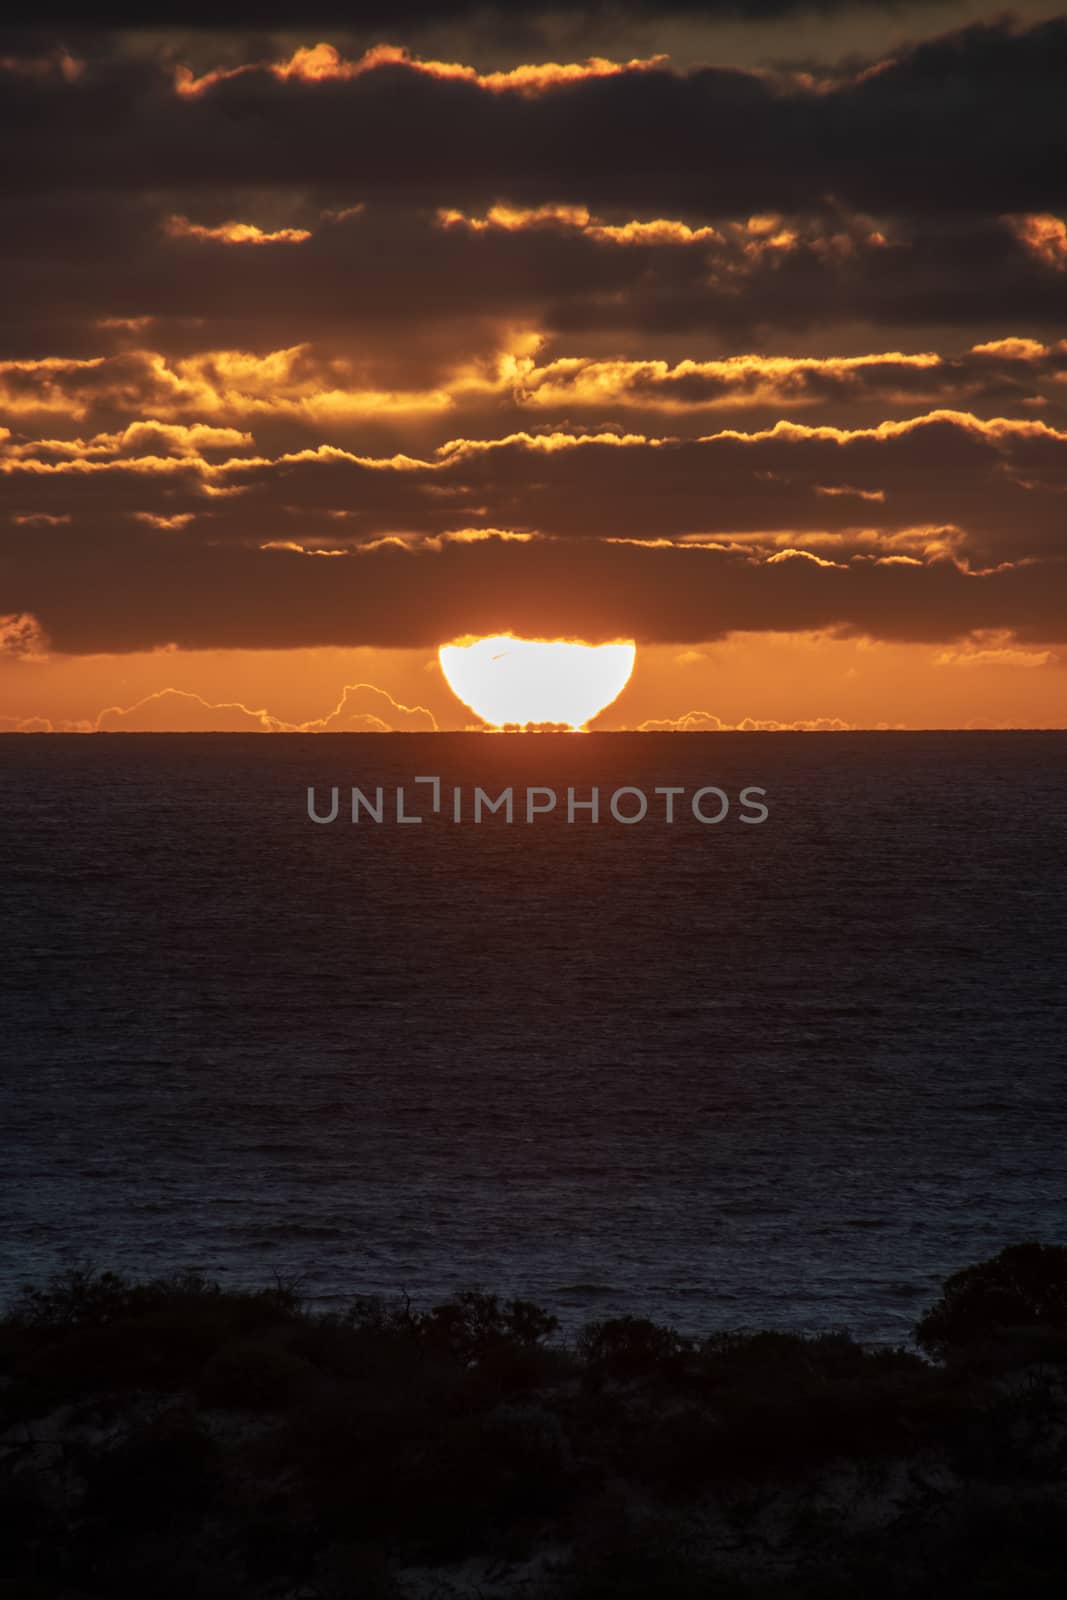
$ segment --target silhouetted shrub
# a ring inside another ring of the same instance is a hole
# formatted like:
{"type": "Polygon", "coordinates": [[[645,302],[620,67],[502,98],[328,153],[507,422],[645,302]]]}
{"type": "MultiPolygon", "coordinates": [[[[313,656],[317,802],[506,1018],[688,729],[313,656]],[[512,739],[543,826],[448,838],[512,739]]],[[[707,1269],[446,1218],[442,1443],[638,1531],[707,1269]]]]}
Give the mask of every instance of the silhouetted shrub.
{"type": "Polygon", "coordinates": [[[1006,1329],[1041,1328],[1067,1331],[1067,1247],[1029,1242],[1007,1247],[991,1259],[960,1270],[944,1281],[941,1298],[920,1320],[916,1328],[917,1343],[931,1354],[941,1357],[994,1336],[1006,1329]]]}
{"type": "Polygon", "coordinates": [[[602,1524],[580,1537],[576,1544],[572,1572],[564,1591],[568,1600],[673,1600],[730,1600],[744,1592],[687,1547],[682,1529],[667,1515],[636,1517],[621,1515],[614,1527],[602,1524]]]}
{"type": "Polygon", "coordinates": [[[216,1499],[220,1481],[220,1454],[213,1438],[192,1418],[180,1412],[164,1414],[94,1458],[88,1473],[83,1510],[89,1521],[137,1530],[161,1528],[197,1520],[216,1499]]]}
{"type": "Polygon", "coordinates": [[[337,1541],[318,1554],[313,1568],[313,1586],[322,1600],[381,1600],[401,1600],[401,1591],[390,1572],[387,1559],[380,1546],[369,1543],[356,1544],[337,1541]]]}
{"type": "Polygon", "coordinates": [[[868,1348],[854,1341],[848,1334],[839,1332],[813,1336],[774,1331],[720,1333],[712,1336],[700,1346],[701,1370],[706,1381],[732,1384],[758,1375],[764,1381],[791,1382],[804,1375],[835,1381],[893,1372],[917,1376],[926,1370],[926,1364],[912,1352],[902,1348],[868,1348]]]}
{"type": "Polygon", "coordinates": [[[114,1320],[128,1311],[135,1296],[144,1299],[145,1286],[132,1284],[117,1274],[83,1266],[68,1269],[55,1275],[44,1287],[24,1286],[9,1308],[7,1316],[12,1323],[38,1329],[58,1330],[98,1326],[114,1320]]]}
{"type": "Polygon", "coordinates": [[[413,1320],[415,1332],[425,1343],[448,1351],[467,1363],[478,1362],[490,1351],[510,1342],[520,1346],[532,1346],[541,1342],[558,1328],[558,1320],[531,1302],[517,1299],[501,1302],[497,1296],[472,1290],[459,1293],[451,1300],[435,1305],[429,1312],[416,1315],[413,1320]]]}
{"type": "Polygon", "coordinates": [[[367,1331],[387,1332],[393,1334],[409,1333],[414,1335],[418,1328],[419,1315],[412,1307],[410,1300],[407,1296],[391,1299],[378,1295],[363,1295],[353,1299],[344,1313],[337,1320],[341,1325],[367,1331]]]}
{"type": "Polygon", "coordinates": [[[495,1546],[514,1523],[530,1526],[559,1515],[568,1503],[574,1482],[570,1447],[558,1416],[540,1406],[505,1406],[487,1414],[458,1417],[435,1438],[424,1441],[407,1481],[409,1497],[404,1534],[414,1541],[419,1560],[455,1561],[495,1546]]]}
{"type": "MultiPolygon", "coordinates": [[[[22,1557],[31,1557],[40,1546],[58,1544],[64,1533],[64,1518],[44,1473],[31,1467],[20,1472],[5,1474],[6,1480],[0,1483],[0,1527],[3,1531],[3,1551],[5,1564],[22,1557]]],[[[5,1574],[0,1571],[0,1598],[3,1594],[2,1582],[5,1574]]]]}
{"type": "Polygon", "coordinates": [[[425,1498],[428,1466],[444,1436],[467,1414],[466,1374],[461,1364],[430,1361],[402,1367],[395,1375],[382,1372],[343,1384],[332,1393],[323,1393],[291,1410],[284,1430],[283,1457],[287,1467],[295,1469],[309,1502],[336,1537],[361,1538],[398,1534],[426,1514],[425,1498]]]}
{"type": "Polygon", "coordinates": [[[469,1377],[469,1391],[475,1404],[486,1405],[532,1390],[564,1382],[576,1372],[577,1366],[574,1356],[567,1350],[538,1343],[518,1343],[512,1340],[505,1340],[486,1349],[469,1377]]]}
{"type": "Polygon", "coordinates": [[[240,1557],[207,1525],[194,1529],[180,1528],[139,1531],[132,1527],[110,1542],[84,1548],[81,1567],[86,1586],[73,1589],[62,1581],[50,1593],[51,1600],[120,1600],[241,1600],[251,1599],[240,1557]]]}
{"type": "Polygon", "coordinates": [[[1067,1450],[1065,1376],[1050,1366],[988,1377],[971,1354],[1030,1314],[1029,1333],[1067,1338],[1056,1293],[1063,1252],[1019,1247],[954,1278],[929,1318],[932,1347],[953,1354],[948,1367],[907,1350],[867,1349],[844,1334],[722,1333],[699,1344],[641,1317],[589,1323],[574,1349],[548,1342],[556,1321],[533,1303],[469,1291],[421,1312],[405,1301],[360,1300],[341,1316],[308,1313],[289,1290],[236,1293],[191,1277],[132,1284],[116,1275],[78,1272],[23,1296],[0,1326],[0,1406],[31,1426],[9,1431],[0,1450],[0,1522],[7,1522],[0,1600],[42,1574],[39,1600],[189,1600],[256,1600],[315,1591],[324,1600],[395,1599],[394,1573],[414,1562],[523,1561],[535,1546],[576,1547],[571,1587],[548,1581],[543,1592],[583,1600],[744,1596],[749,1600],[926,1600],[962,1592],[972,1600],[1058,1595],[1067,1549],[1054,1524],[1067,1450]],[[979,1488],[992,1506],[1026,1496],[1032,1515],[977,1518],[1000,1531],[979,1562],[962,1548],[969,1512],[953,1524],[954,1509],[979,1488]],[[889,1525],[848,1530],[839,1496],[863,1514],[907,1483],[902,1513],[889,1525]],[[705,1551],[734,1540],[748,1571],[742,1580],[711,1570],[705,1551]],[[256,1421],[217,1414],[229,1407],[265,1413],[256,1421]],[[198,1420],[191,1398],[218,1411],[198,1420]]]}
{"type": "Polygon", "coordinates": [[[577,1348],[590,1376],[623,1379],[647,1376],[676,1365],[679,1358],[691,1348],[691,1344],[673,1329],[655,1324],[648,1319],[625,1316],[620,1318],[593,1321],[587,1324],[578,1337],[577,1348]]]}
{"type": "Polygon", "coordinates": [[[896,1454],[912,1448],[942,1411],[940,1375],[914,1353],[900,1349],[867,1349],[842,1333],[811,1337],[775,1332],[719,1334],[704,1342],[688,1386],[700,1393],[712,1422],[704,1427],[705,1449],[697,1450],[703,1431],[691,1422],[689,1453],[695,1476],[759,1475],[798,1467],[837,1455],[849,1457],[896,1454]]]}
{"type": "Polygon", "coordinates": [[[688,1407],[664,1417],[653,1413],[643,1418],[635,1434],[627,1465],[630,1475],[666,1493],[685,1495],[695,1492],[728,1470],[736,1470],[728,1430],[719,1419],[701,1410],[688,1407]]]}
{"type": "Polygon", "coordinates": [[[264,1341],[244,1340],[227,1344],[213,1354],[200,1373],[196,1383],[196,1391],[203,1404],[224,1408],[271,1411],[283,1409],[308,1392],[316,1376],[311,1364],[285,1348],[264,1341]]]}
{"type": "Polygon", "coordinates": [[[196,1276],[182,1276],[134,1284],[114,1274],[75,1269],[56,1277],[44,1290],[25,1289],[10,1309],[4,1324],[17,1338],[6,1354],[17,1391],[7,1406],[16,1410],[21,1398],[39,1406],[110,1387],[172,1389],[191,1381],[211,1356],[225,1345],[268,1328],[292,1324],[302,1318],[295,1292],[283,1286],[254,1292],[227,1291],[196,1276]]]}
{"type": "Polygon", "coordinates": [[[4,1319],[18,1326],[49,1333],[103,1326],[134,1316],[213,1310],[246,1333],[263,1324],[298,1315],[303,1307],[296,1287],[281,1281],[269,1288],[252,1291],[229,1291],[197,1274],[179,1274],[137,1283],[111,1272],[98,1272],[90,1267],[76,1267],[57,1274],[42,1289],[26,1285],[8,1308],[4,1319]]]}

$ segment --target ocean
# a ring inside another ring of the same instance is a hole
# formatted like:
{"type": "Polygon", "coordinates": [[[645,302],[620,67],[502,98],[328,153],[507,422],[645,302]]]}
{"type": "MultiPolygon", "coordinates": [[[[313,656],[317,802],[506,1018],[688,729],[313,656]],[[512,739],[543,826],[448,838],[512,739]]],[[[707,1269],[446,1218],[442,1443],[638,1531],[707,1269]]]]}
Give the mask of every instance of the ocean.
{"type": "Polygon", "coordinates": [[[848,1329],[861,1340],[903,1342],[946,1274],[1026,1237],[1067,1243],[1067,733],[199,736],[190,734],[2,737],[0,1296],[76,1262],[146,1275],[191,1269],[242,1287],[296,1275],[314,1302],[336,1308],[360,1294],[408,1295],[423,1305],[468,1286],[532,1298],[560,1316],[566,1332],[595,1317],[644,1314],[696,1335],[726,1328],[848,1329]],[[515,813],[471,816],[474,787],[514,791],[515,813]],[[719,788],[730,807],[720,822],[697,820],[691,796],[719,788]],[[582,800],[598,787],[602,816],[566,818],[567,786],[582,800]],[[528,788],[555,789],[557,808],[524,820],[528,788]],[[764,821],[742,820],[743,789],[763,789],[764,821]],[[384,809],[350,822],[351,786],[384,809]],[[337,820],[310,820],[308,786],[322,815],[338,787],[337,820]],[[424,822],[396,822],[395,789],[424,822]],[[659,787],[680,789],[669,825],[659,787]]]}

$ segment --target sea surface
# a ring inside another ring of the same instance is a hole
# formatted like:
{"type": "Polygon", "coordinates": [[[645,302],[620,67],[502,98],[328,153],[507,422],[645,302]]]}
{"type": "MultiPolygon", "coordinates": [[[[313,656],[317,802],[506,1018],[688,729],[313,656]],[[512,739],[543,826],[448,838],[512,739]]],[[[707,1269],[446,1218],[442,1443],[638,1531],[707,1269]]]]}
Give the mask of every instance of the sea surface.
{"type": "Polygon", "coordinates": [[[421,1305],[467,1286],[532,1297],[560,1315],[566,1331],[603,1315],[645,1314],[696,1334],[729,1327],[847,1328],[864,1340],[903,1342],[946,1273],[1027,1237],[1067,1243],[1067,733],[623,735],[13,736],[0,739],[0,1297],[76,1261],[143,1274],[190,1269],[245,1287],[296,1274],[313,1300],[337,1308],[357,1294],[407,1292],[421,1305]],[[516,819],[451,820],[453,786],[468,806],[474,786],[515,790],[516,819]],[[383,791],[385,821],[350,823],[351,786],[383,791]],[[694,820],[691,794],[714,784],[731,800],[720,824],[694,820]],[[600,788],[602,819],[566,821],[566,789],[600,788]],[[649,796],[643,822],[615,822],[607,801],[622,786],[649,796]],[[526,787],[555,787],[561,808],[525,822],[526,787]],[[767,820],[744,824],[737,797],[747,785],[766,789],[767,820]],[[339,819],[319,825],[308,818],[307,786],[324,814],[338,785],[339,819]],[[395,787],[424,823],[395,821],[395,787]],[[656,786],[681,787],[672,825],[656,786]],[[432,788],[414,777],[440,777],[442,811],[432,814],[432,788]]]}

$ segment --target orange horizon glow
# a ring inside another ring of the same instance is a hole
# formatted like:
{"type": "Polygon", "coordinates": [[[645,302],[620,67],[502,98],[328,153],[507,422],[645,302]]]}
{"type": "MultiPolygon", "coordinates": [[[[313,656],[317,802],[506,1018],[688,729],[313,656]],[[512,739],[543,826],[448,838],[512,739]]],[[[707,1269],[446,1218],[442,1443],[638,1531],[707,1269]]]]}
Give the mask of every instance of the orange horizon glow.
{"type": "Polygon", "coordinates": [[[579,731],[618,697],[631,677],[637,650],[633,640],[594,645],[573,639],[529,640],[508,634],[454,641],[439,648],[438,657],[444,678],[457,698],[492,728],[554,725],[579,731]]]}

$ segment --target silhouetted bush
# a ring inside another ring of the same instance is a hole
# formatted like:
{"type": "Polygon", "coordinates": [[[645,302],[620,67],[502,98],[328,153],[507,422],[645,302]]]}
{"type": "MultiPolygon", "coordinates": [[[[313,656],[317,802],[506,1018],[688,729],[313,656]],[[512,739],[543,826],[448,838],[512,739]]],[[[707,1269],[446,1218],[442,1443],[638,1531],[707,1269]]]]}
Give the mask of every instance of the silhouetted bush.
{"type": "Polygon", "coordinates": [[[99,1327],[135,1316],[215,1307],[232,1322],[240,1322],[243,1331],[299,1313],[302,1304],[295,1288],[282,1282],[270,1288],[248,1292],[223,1290],[219,1285],[196,1274],[182,1274],[136,1283],[110,1271],[99,1272],[90,1267],[75,1267],[55,1275],[42,1289],[26,1285],[7,1310],[6,1321],[44,1333],[99,1327]]]}
{"type": "Polygon", "coordinates": [[[687,1546],[684,1532],[675,1519],[663,1514],[637,1517],[623,1513],[613,1523],[603,1523],[577,1539],[572,1572],[564,1592],[569,1600],[675,1600],[731,1600],[745,1592],[743,1586],[732,1582],[687,1546]]]}
{"type": "Polygon", "coordinates": [[[920,1320],[916,1328],[916,1341],[932,1355],[943,1356],[1011,1329],[1041,1329],[1067,1332],[1067,1247],[1029,1242],[1006,1247],[994,1258],[960,1270],[945,1280],[941,1298],[920,1320]]]}
{"type": "Polygon", "coordinates": [[[469,1391],[476,1404],[487,1405],[522,1394],[530,1390],[564,1382],[579,1369],[573,1353],[558,1347],[535,1343],[518,1343],[508,1340],[491,1346],[485,1351],[469,1376],[469,1391]]]}
{"type": "Polygon", "coordinates": [[[704,1380],[726,1385],[757,1375],[764,1381],[791,1382],[804,1375],[817,1376],[827,1381],[839,1381],[887,1373],[902,1373],[914,1377],[927,1369],[919,1356],[903,1348],[865,1347],[841,1332],[810,1336],[774,1331],[720,1333],[709,1337],[700,1347],[701,1368],[704,1380]]]}
{"type": "Polygon", "coordinates": [[[452,1300],[435,1305],[429,1312],[414,1316],[413,1329],[422,1342],[446,1350],[466,1362],[473,1363],[504,1345],[534,1346],[550,1336],[558,1327],[558,1320],[531,1302],[515,1299],[503,1303],[494,1295],[471,1290],[459,1293],[452,1300]]]}
{"type": "Polygon", "coordinates": [[[251,1292],[227,1291],[197,1276],[185,1275],[134,1284],[115,1274],[75,1268],[55,1278],[43,1289],[24,1288],[1,1325],[8,1337],[1,1342],[14,1384],[4,1403],[9,1419],[50,1400],[54,1403],[111,1387],[169,1390],[191,1382],[217,1350],[270,1328],[297,1323],[302,1315],[295,1291],[284,1286],[251,1292]]]}
{"type": "Polygon", "coordinates": [[[643,1318],[626,1316],[618,1318],[593,1321],[587,1324],[578,1337],[577,1349],[590,1375],[623,1380],[651,1375],[675,1366],[682,1355],[691,1348],[691,1342],[683,1338],[673,1329],[661,1326],[643,1318]]]}
{"type": "Polygon", "coordinates": [[[114,1320],[128,1311],[135,1296],[143,1300],[146,1286],[132,1284],[119,1275],[109,1272],[99,1273],[88,1267],[77,1267],[57,1274],[43,1287],[25,1286],[10,1308],[7,1316],[11,1322],[38,1329],[58,1330],[98,1326],[114,1320]]]}
{"type": "Polygon", "coordinates": [[[203,1404],[224,1408],[271,1411],[284,1409],[308,1393],[316,1378],[315,1369],[310,1363],[284,1347],[259,1340],[246,1339],[225,1345],[210,1357],[196,1380],[196,1391],[203,1404]]]}
{"type": "Polygon", "coordinates": [[[573,1488],[571,1451],[559,1419],[541,1407],[502,1407],[492,1413],[455,1418],[447,1429],[423,1443],[407,1479],[408,1507],[402,1524],[419,1560],[457,1560],[495,1547],[512,1524],[536,1525],[563,1513],[573,1488]]]}
{"type": "Polygon", "coordinates": [[[940,1378],[917,1354],[901,1349],[866,1349],[843,1333],[809,1337],[776,1332],[718,1334],[701,1347],[701,1374],[704,1396],[720,1426],[722,1441],[719,1471],[753,1473],[787,1470],[837,1456],[895,1455],[913,1448],[942,1411],[940,1378]]]}
{"type": "Polygon", "coordinates": [[[83,1510],[90,1523],[102,1522],[120,1529],[138,1531],[186,1524],[197,1521],[216,1499],[220,1483],[220,1455],[216,1443],[195,1419],[182,1412],[164,1413],[114,1446],[96,1455],[88,1472],[83,1510]]]}
{"type": "Polygon", "coordinates": [[[372,1543],[354,1544],[348,1541],[339,1541],[330,1545],[317,1556],[313,1565],[312,1585],[322,1600],[381,1600],[401,1600],[401,1591],[390,1571],[386,1557],[380,1546],[372,1543]]]}
{"type": "Polygon", "coordinates": [[[285,1286],[249,1294],[184,1276],[141,1283],[80,1270],[22,1295],[0,1325],[0,1599],[45,1600],[262,1600],[314,1592],[324,1600],[396,1600],[395,1573],[413,1563],[523,1561],[535,1547],[574,1552],[573,1573],[542,1591],[576,1600],[713,1597],[717,1600],[921,1600],[964,1593],[972,1600],[1060,1597],[1067,1558],[1055,1518],[1067,1463],[1067,1376],[1046,1361],[1006,1371],[988,1359],[989,1341],[1030,1333],[1029,1354],[1043,1356],[1067,1337],[1061,1294],[1064,1251],[1031,1245],[955,1275],[920,1327],[934,1362],[908,1349],[869,1349],[844,1334],[722,1333],[698,1343],[642,1317],[590,1322],[573,1348],[551,1341],[556,1319],[533,1303],[470,1290],[422,1311],[407,1300],[360,1299],[341,1315],[312,1313],[285,1286]],[[880,1525],[851,1530],[842,1496],[856,1495],[880,1525]],[[708,1552],[735,1552],[744,1572],[715,1569],[708,1552]],[[978,1561],[964,1548],[966,1535],[986,1552],[978,1561]]]}

